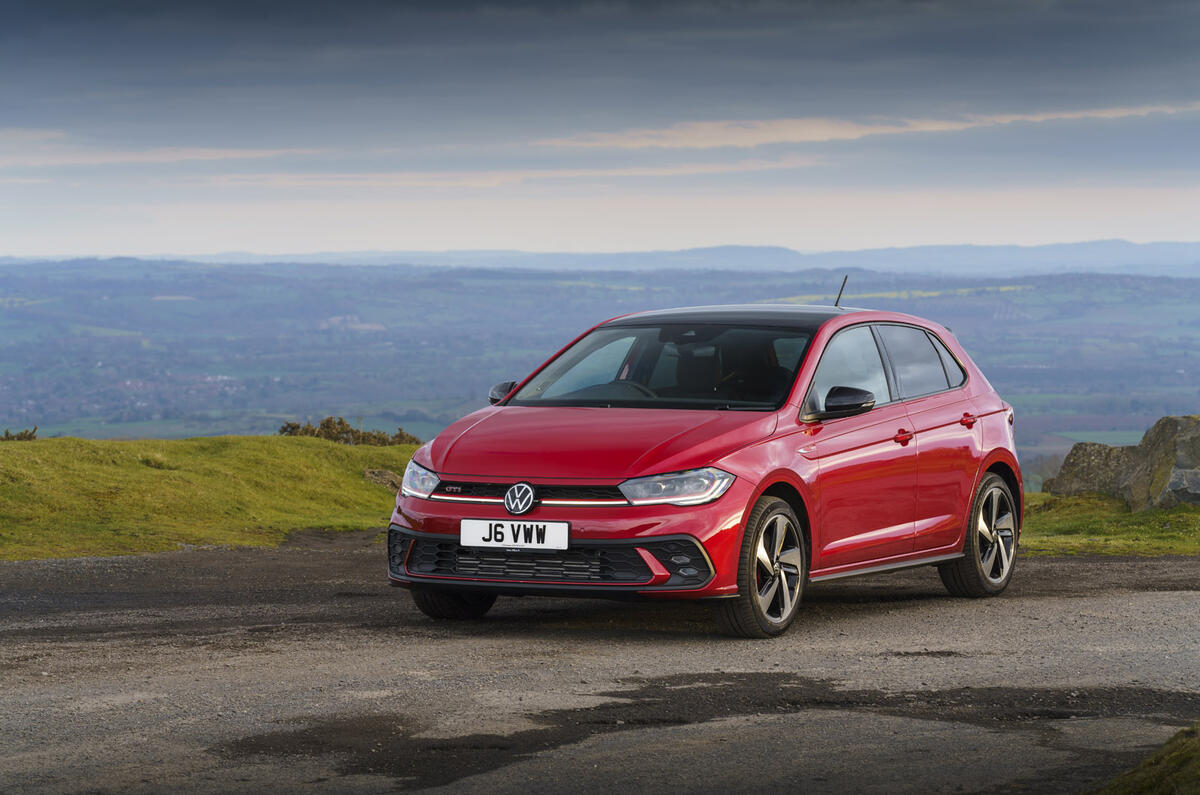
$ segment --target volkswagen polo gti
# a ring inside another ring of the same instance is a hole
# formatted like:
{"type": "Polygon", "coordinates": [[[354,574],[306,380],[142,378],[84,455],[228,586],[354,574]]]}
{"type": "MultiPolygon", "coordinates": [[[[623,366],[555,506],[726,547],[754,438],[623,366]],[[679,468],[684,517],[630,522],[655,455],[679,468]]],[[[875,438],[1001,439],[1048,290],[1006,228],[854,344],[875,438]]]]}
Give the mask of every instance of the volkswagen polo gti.
{"type": "Polygon", "coordinates": [[[389,581],[410,590],[418,608],[434,618],[479,618],[504,594],[709,599],[726,631],[751,638],[779,635],[794,621],[806,583],[922,565],[936,565],[948,590],[958,596],[982,597],[1003,592],[1012,575],[1024,499],[1012,433],[1013,414],[948,330],[933,322],[898,313],[832,307],[755,305],[685,308],[620,316],[588,330],[521,381],[497,384],[488,406],[457,421],[415,452],[405,473],[388,532],[389,581]]]}

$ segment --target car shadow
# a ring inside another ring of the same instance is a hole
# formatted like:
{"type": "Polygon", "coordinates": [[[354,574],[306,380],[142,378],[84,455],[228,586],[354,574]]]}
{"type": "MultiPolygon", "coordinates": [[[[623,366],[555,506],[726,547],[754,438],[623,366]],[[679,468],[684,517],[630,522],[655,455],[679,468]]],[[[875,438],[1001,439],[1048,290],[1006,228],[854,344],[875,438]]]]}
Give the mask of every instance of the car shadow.
{"type": "MultiPolygon", "coordinates": [[[[409,628],[419,627],[441,634],[506,637],[556,636],[644,638],[722,637],[713,618],[711,602],[679,601],[621,601],[530,596],[526,597],[501,597],[485,618],[471,621],[435,621],[413,610],[401,620],[409,628]]],[[[804,623],[806,610],[833,621],[841,611],[861,617],[865,614],[892,612],[905,605],[918,606],[936,601],[952,600],[933,571],[917,573],[908,572],[809,584],[805,590],[799,622],[804,623]]]]}

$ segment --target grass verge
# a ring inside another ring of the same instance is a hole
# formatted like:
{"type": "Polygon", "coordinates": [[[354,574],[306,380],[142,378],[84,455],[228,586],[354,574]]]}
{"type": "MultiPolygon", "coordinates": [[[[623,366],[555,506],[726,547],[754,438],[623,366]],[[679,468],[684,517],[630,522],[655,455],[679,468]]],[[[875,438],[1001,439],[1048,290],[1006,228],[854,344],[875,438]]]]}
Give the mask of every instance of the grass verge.
{"type": "Polygon", "coordinates": [[[1179,732],[1161,748],[1141,763],[1138,767],[1119,776],[1102,789],[1097,791],[1097,795],[1131,795],[1135,793],[1151,795],[1200,795],[1200,722],[1179,732]]]}
{"type": "Polygon", "coordinates": [[[387,524],[393,497],[388,488],[366,482],[362,470],[370,468],[402,472],[415,446],[349,447],[318,439],[259,436],[198,438],[182,440],[100,441],[65,438],[0,444],[0,560],[141,553],[176,549],[180,545],[275,546],[291,531],[309,528],[341,530],[364,529],[387,524]]]}
{"type": "Polygon", "coordinates": [[[1044,554],[1173,555],[1200,555],[1200,506],[1183,505],[1170,509],[1155,509],[1132,513],[1121,500],[1100,495],[1060,497],[1035,492],[1026,494],[1027,502],[1021,548],[1023,553],[1044,554]]]}
{"type": "MultiPolygon", "coordinates": [[[[268,436],[234,436],[177,440],[99,441],[64,438],[0,444],[0,560],[141,553],[174,549],[180,545],[273,546],[291,531],[310,528],[363,529],[386,524],[392,499],[387,488],[366,482],[361,474],[367,467],[401,472],[415,447],[350,447],[312,438],[268,436]]],[[[1035,554],[1200,555],[1200,506],[1130,513],[1121,501],[1097,495],[1061,497],[1029,492],[1021,551],[1035,554]]]]}

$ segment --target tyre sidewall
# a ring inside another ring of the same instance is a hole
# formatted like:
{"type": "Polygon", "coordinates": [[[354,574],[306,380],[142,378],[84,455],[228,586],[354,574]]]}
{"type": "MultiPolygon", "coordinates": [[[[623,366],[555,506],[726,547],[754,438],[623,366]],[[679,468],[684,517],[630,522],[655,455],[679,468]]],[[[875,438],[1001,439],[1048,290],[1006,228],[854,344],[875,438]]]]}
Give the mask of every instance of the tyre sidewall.
{"type": "Polygon", "coordinates": [[[768,635],[777,635],[786,631],[794,621],[799,612],[799,608],[808,574],[808,554],[801,525],[794,511],[786,501],[778,498],[767,498],[761,512],[755,511],[754,523],[746,529],[739,571],[739,593],[747,602],[761,630],[768,635]],[[772,519],[782,513],[795,527],[801,551],[802,563],[800,575],[800,590],[791,614],[785,621],[775,622],[768,619],[758,602],[756,575],[757,558],[756,553],[759,540],[772,519]]]}
{"type": "Polygon", "coordinates": [[[964,546],[964,554],[973,567],[979,585],[987,594],[997,594],[1005,590],[1011,579],[1015,570],[1016,543],[1013,549],[1014,561],[1003,581],[995,584],[988,578],[983,570],[979,552],[979,535],[977,527],[983,505],[984,495],[994,487],[1000,488],[1005,494],[1016,518],[1016,503],[1009,487],[1003,478],[993,473],[988,473],[981,482],[977,490],[972,503],[964,546]]]}

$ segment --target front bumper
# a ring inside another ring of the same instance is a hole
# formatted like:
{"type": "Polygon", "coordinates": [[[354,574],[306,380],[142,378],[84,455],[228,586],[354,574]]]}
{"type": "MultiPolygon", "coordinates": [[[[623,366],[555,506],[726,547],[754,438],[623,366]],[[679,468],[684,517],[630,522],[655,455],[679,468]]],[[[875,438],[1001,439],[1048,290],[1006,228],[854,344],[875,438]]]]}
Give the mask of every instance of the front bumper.
{"type": "Polygon", "coordinates": [[[453,503],[400,497],[388,533],[389,580],[393,586],[481,590],[497,593],[611,597],[701,598],[734,595],[744,509],[753,487],[739,479],[719,500],[700,506],[539,506],[525,516],[531,520],[566,521],[570,524],[570,547],[566,550],[515,550],[463,547],[458,543],[461,519],[511,519],[502,506],[453,503]]]}
{"type": "Polygon", "coordinates": [[[392,524],[388,534],[389,579],[393,585],[459,587],[465,585],[509,593],[560,593],[606,595],[702,589],[712,581],[715,571],[702,546],[691,536],[658,537],[647,541],[610,540],[576,544],[566,550],[514,550],[462,547],[455,538],[439,534],[420,533],[392,524]]]}

